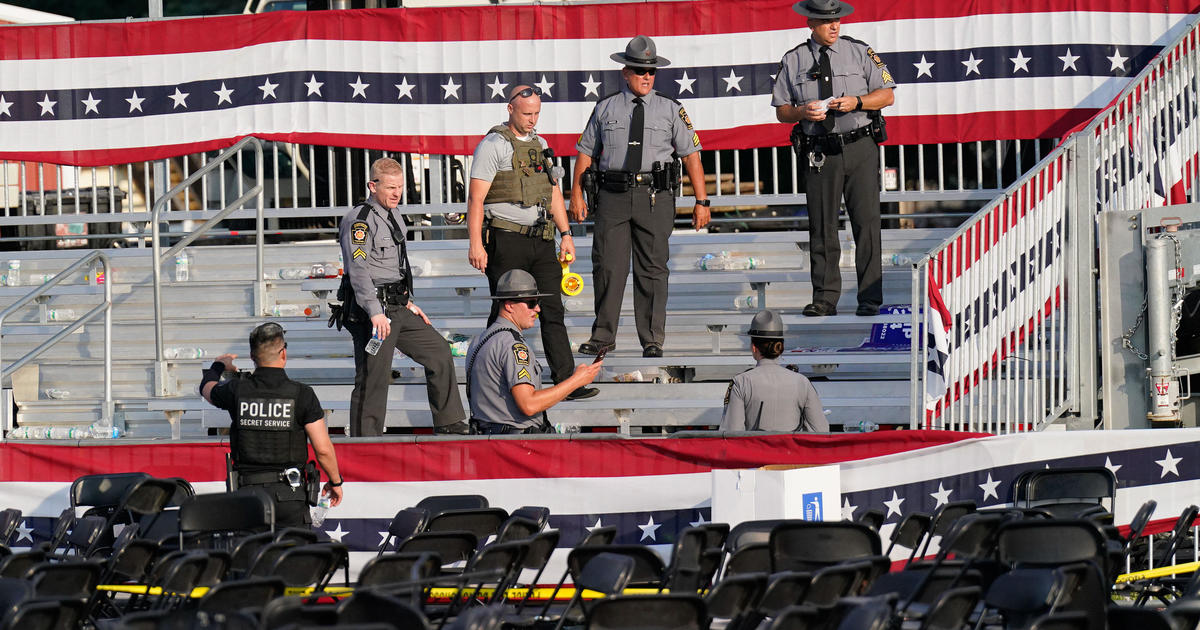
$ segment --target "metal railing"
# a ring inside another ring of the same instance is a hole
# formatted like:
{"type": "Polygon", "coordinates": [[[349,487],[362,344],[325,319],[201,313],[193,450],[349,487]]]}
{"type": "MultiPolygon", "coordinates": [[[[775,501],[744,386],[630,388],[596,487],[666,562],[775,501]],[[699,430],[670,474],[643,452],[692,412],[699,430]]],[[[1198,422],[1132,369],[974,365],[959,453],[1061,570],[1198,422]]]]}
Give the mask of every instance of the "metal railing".
{"type": "MultiPolygon", "coordinates": [[[[108,256],[103,251],[90,251],[77,261],[0,312],[0,330],[5,318],[47,293],[51,289],[90,265],[98,259],[104,268],[104,301],[82,315],[20,358],[0,369],[0,381],[8,377],[23,366],[63,340],[102,312],[104,316],[104,396],[100,425],[111,426],[113,419],[112,372],[112,275],[108,256]]],[[[0,334],[0,345],[4,338],[0,334]]],[[[0,361],[2,361],[2,350],[0,350],[0,361]]]]}
{"type": "Polygon", "coordinates": [[[1000,433],[1040,429],[1069,412],[1094,423],[1096,413],[1095,324],[1096,302],[1094,266],[1096,212],[1118,212],[1178,202],[1199,183],[1195,156],[1200,145],[1200,108],[1197,104],[1200,16],[1191,16],[1186,30],[1137,76],[1118,98],[1084,129],[1066,138],[1064,143],[958,229],[956,233],[913,266],[913,330],[922,330],[912,348],[912,426],[1000,433]]]}
{"type": "Polygon", "coordinates": [[[263,185],[263,153],[261,141],[253,137],[246,137],[221,154],[218,158],[205,165],[168,191],[154,203],[151,220],[153,254],[152,261],[154,308],[156,375],[156,396],[167,395],[166,378],[166,359],[164,351],[162,316],[162,263],[177,255],[188,245],[234,211],[252,199],[256,200],[256,224],[255,228],[256,264],[254,287],[254,313],[262,315],[265,289],[264,276],[263,185]],[[191,231],[165,252],[161,251],[160,218],[162,210],[170,200],[221,164],[233,157],[241,158],[241,150],[248,146],[254,147],[256,184],[231,203],[209,218],[205,223],[191,231]]]}

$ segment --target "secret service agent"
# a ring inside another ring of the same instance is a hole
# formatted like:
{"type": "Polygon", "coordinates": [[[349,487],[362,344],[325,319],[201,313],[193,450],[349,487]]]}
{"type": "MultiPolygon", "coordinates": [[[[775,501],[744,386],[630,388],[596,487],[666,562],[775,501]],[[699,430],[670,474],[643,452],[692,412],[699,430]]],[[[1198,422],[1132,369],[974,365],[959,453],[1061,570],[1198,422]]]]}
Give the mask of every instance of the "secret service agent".
{"type": "MultiPolygon", "coordinates": [[[[699,138],[681,102],[653,90],[657,69],[671,63],[657,54],[654,41],[641,34],[630,41],[624,51],[610,56],[622,65],[623,90],[599,100],[576,145],[579,154],[574,167],[570,211],[578,222],[588,215],[583,183],[585,171],[594,183],[595,211],[592,256],[596,316],[589,341],[580,345],[580,353],[593,354],[613,348],[632,254],[635,322],[644,357],[661,357],[664,342],[668,283],[669,238],[673,230],[678,169],[675,160],[681,158],[693,185],[704,182],[699,138]]],[[[704,185],[698,185],[692,217],[696,230],[709,223],[709,203],[704,185]]]]}
{"type": "Polygon", "coordinates": [[[840,20],[854,11],[852,6],[840,0],[803,0],[792,7],[807,19],[812,38],[784,55],[774,84],[772,101],[778,121],[797,123],[792,134],[793,144],[806,167],[805,176],[809,221],[811,275],[814,299],[802,312],[808,316],[835,315],[841,289],[839,226],[839,208],[844,195],[855,245],[855,263],[858,285],[856,315],[877,316],[883,298],[882,287],[879,161],[879,145],[886,137],[879,110],[893,104],[895,83],[882,59],[865,43],[840,34],[840,20]]]}
{"type": "Polygon", "coordinates": [[[339,505],[343,496],[342,479],[323,415],[323,409],[312,388],[305,384],[289,379],[284,369],[288,357],[283,328],[278,323],[268,322],[255,328],[249,335],[250,354],[256,368],[252,374],[218,382],[223,372],[235,370],[233,354],[222,355],[202,374],[201,393],[208,402],[229,412],[231,420],[230,441],[233,468],[238,473],[239,487],[260,487],[275,499],[275,525],[282,527],[307,525],[311,522],[305,484],[317,482],[303,478],[307,456],[307,442],[311,442],[318,463],[328,479],[323,490],[333,506],[339,505]]]}
{"type": "MultiPolygon", "coordinates": [[[[562,382],[572,375],[574,363],[564,319],[565,310],[559,289],[562,276],[560,262],[574,260],[575,249],[558,180],[562,172],[550,158],[552,151],[535,130],[541,109],[541,89],[518,84],[510,91],[507,122],[492,128],[476,147],[471,166],[467,218],[470,264],[486,274],[491,292],[495,293],[499,278],[510,269],[523,269],[533,276],[545,297],[540,298],[542,346],[545,350],[553,382],[562,382]],[[561,252],[556,254],[555,235],[561,235],[561,252]]],[[[599,393],[595,388],[581,388],[569,394],[568,399],[588,398],[599,393]]],[[[488,322],[489,326],[497,320],[501,303],[493,300],[488,322]]]]}
{"type": "Polygon", "coordinates": [[[808,379],[790,367],[781,366],[777,360],[783,349],[784,336],[782,319],[775,311],[765,310],[756,314],[747,333],[750,337],[753,357],[757,363],[756,367],[735,376],[727,390],[721,430],[728,431],[829,432],[829,426],[816,390],[808,379]]]}
{"type": "Polygon", "coordinates": [[[405,181],[402,167],[392,158],[382,158],[372,163],[369,199],[342,218],[339,237],[345,268],[345,276],[339,296],[342,300],[346,326],[354,341],[355,382],[350,401],[350,430],[352,436],[380,436],[384,430],[393,352],[397,349],[424,367],[435,433],[469,433],[457,385],[454,365],[447,342],[432,326],[427,316],[412,300],[412,276],[407,253],[403,216],[395,209],[401,199],[405,181]],[[373,354],[366,349],[374,336],[380,343],[373,354]]]}
{"type": "Polygon", "coordinates": [[[553,433],[545,411],[565,399],[571,392],[592,382],[602,366],[602,360],[578,365],[570,377],[548,388],[541,388],[540,367],[536,354],[530,349],[522,333],[537,324],[541,297],[535,280],[527,271],[517,269],[506,272],[499,280],[493,299],[500,304],[500,314],[494,323],[472,341],[467,353],[468,393],[473,422],[480,434],[553,433]]]}

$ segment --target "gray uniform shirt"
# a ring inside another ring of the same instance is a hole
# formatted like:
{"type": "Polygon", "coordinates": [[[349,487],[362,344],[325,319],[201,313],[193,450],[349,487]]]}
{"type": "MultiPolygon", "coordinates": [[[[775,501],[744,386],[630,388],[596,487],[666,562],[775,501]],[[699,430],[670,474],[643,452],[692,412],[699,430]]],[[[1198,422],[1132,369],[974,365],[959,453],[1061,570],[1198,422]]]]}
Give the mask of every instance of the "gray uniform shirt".
{"type": "Polygon", "coordinates": [[[511,391],[515,385],[527,383],[538,389],[541,382],[539,363],[537,357],[528,346],[520,332],[510,321],[499,317],[496,322],[473,339],[467,353],[467,363],[469,367],[470,389],[469,394],[471,417],[478,420],[524,428],[539,425],[541,416],[528,416],[522,413],[516,403],[511,391]]]}
{"type": "Polygon", "coordinates": [[[728,431],[755,430],[789,432],[804,430],[812,432],[829,432],[829,426],[816,390],[806,377],[779,364],[777,359],[760,359],[756,367],[734,377],[727,391],[721,430],[728,431]],[[801,427],[802,417],[806,423],[801,427]],[[762,409],[761,417],[759,413],[760,404],[762,409]]]}
{"type": "MultiPolygon", "coordinates": [[[[479,142],[474,153],[469,178],[492,182],[498,171],[512,171],[513,148],[511,143],[499,133],[489,133],[479,142]]],[[[524,206],[514,203],[489,203],[484,205],[485,216],[503,219],[522,225],[531,226],[537,223],[541,210],[538,206],[524,206]]],[[[537,138],[544,151],[549,145],[539,135],[537,138]]]]}
{"type": "MultiPolygon", "coordinates": [[[[836,97],[847,96],[862,96],[880,88],[894,88],[896,85],[886,65],[865,42],[841,35],[830,48],[829,56],[832,75],[832,95],[836,97]]],[[[820,45],[811,39],[783,55],[773,88],[772,107],[785,105],[802,106],[819,98],[817,70],[820,45]]],[[[829,112],[835,119],[834,133],[845,133],[866,126],[870,120],[865,110],[840,113],[829,112]]],[[[819,122],[803,121],[804,130],[807,135],[820,135],[826,132],[819,122]]]]}
{"type": "Polygon", "coordinates": [[[383,313],[383,308],[376,295],[375,287],[400,281],[403,277],[400,245],[403,240],[405,225],[403,217],[396,209],[385,210],[372,195],[367,202],[371,207],[371,211],[363,221],[357,221],[361,209],[357,206],[343,217],[340,224],[339,239],[345,272],[349,277],[358,304],[371,316],[383,313]],[[387,212],[391,212],[401,229],[398,242],[393,236],[391,224],[387,217],[387,212]]]}
{"type": "MultiPolygon", "coordinates": [[[[701,149],[700,141],[681,103],[652,90],[644,99],[644,121],[642,163],[639,172],[650,172],[654,162],[668,162],[677,157],[683,157],[701,149]]],[[[623,169],[630,138],[630,125],[633,112],[635,95],[626,86],[622,91],[600,100],[597,104],[576,145],[578,151],[591,157],[597,162],[596,169],[604,171],[623,169]]]]}

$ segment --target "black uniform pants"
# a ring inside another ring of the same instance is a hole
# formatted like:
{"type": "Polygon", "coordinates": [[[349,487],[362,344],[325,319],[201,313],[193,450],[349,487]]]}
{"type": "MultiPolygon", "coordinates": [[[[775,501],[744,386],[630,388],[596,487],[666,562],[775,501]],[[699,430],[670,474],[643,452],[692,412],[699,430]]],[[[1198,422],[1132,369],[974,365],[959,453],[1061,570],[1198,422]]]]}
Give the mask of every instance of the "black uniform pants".
{"type": "Polygon", "coordinates": [[[447,341],[431,326],[404,306],[388,306],[384,312],[391,320],[391,331],[375,355],[366,354],[365,348],[372,335],[370,319],[347,325],[354,342],[355,383],[350,402],[350,431],[352,436],[381,436],[384,430],[393,353],[396,348],[425,368],[427,393],[435,426],[445,426],[464,420],[466,416],[457,385],[456,371],[447,341]]]}
{"type": "MultiPolygon", "coordinates": [[[[542,348],[555,383],[559,383],[572,375],[574,370],[574,360],[566,327],[564,322],[565,310],[561,296],[562,269],[557,259],[555,243],[536,237],[529,237],[505,230],[490,228],[487,235],[486,251],[488,258],[486,272],[491,292],[494,296],[500,276],[511,269],[521,269],[531,274],[535,280],[539,292],[550,295],[539,299],[542,348]]],[[[498,318],[501,301],[493,300],[488,322],[489,327],[498,318]]]]}
{"type": "Polygon", "coordinates": [[[844,195],[855,245],[855,263],[858,285],[857,301],[859,305],[879,306],[882,302],[881,223],[880,217],[879,148],[870,137],[865,137],[846,145],[840,154],[828,154],[820,171],[809,166],[806,173],[806,186],[809,220],[811,279],[813,286],[813,302],[821,302],[836,306],[841,293],[840,246],[838,235],[840,205],[844,195]]]}
{"type": "Polygon", "coordinates": [[[641,347],[664,344],[668,282],[669,238],[672,232],[675,213],[673,192],[665,191],[655,194],[655,202],[651,208],[649,187],[638,185],[621,194],[600,190],[595,206],[592,257],[596,318],[592,328],[591,339],[593,343],[614,344],[632,255],[635,322],[641,347]]]}
{"type": "Polygon", "coordinates": [[[261,489],[273,499],[275,504],[275,519],[276,529],[287,527],[308,527],[311,523],[311,516],[304,486],[293,488],[286,482],[281,481],[261,484],[246,484],[241,487],[248,489],[254,488],[261,489]]]}

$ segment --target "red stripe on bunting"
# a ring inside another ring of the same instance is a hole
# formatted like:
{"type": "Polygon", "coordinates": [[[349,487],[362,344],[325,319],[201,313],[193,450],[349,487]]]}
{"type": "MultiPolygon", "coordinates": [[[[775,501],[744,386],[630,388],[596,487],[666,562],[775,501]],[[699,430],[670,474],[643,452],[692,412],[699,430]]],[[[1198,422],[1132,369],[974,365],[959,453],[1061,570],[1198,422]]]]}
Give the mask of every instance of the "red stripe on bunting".
{"type": "MultiPolygon", "coordinates": [[[[411,482],[466,479],[498,479],[638,476],[706,472],[715,468],[752,468],[770,464],[818,465],[869,458],[980,437],[986,434],[940,431],[886,431],[859,435],[772,435],[726,438],[607,440],[477,440],[408,442],[338,443],[335,447],[343,476],[351,482],[411,482]]],[[[0,482],[69,482],[84,474],[141,471],[160,477],[180,476],[194,482],[224,480],[226,443],[216,442],[177,444],[78,446],[10,442],[0,445],[0,482]]]]}
{"type": "MultiPolygon", "coordinates": [[[[669,36],[804,29],[806,19],[791,10],[792,0],[703,0],[697,1],[575,5],[571,6],[473,7],[291,12],[126,23],[116,22],[10,27],[0,30],[0,57],[7,60],[182,53],[225,49],[295,39],[336,39],[416,42],[539,39],[626,38],[641,34],[669,36]]],[[[1039,0],[980,3],[855,0],[856,11],[843,21],[847,24],[887,20],[941,18],[975,15],[1069,11],[1086,12],[1193,13],[1200,4],[1197,0],[1167,0],[1133,6],[1123,0],[1039,0]]],[[[807,37],[807,29],[797,35],[807,37]]]]}
{"type": "MultiPolygon", "coordinates": [[[[888,144],[924,144],[981,140],[1002,140],[1053,137],[1093,115],[1096,110],[1036,110],[1017,114],[1010,112],[987,112],[972,114],[894,117],[888,118],[888,144]]],[[[264,140],[401,152],[464,155],[472,154],[485,129],[479,135],[441,136],[420,135],[402,136],[314,133],[253,134],[264,140]]],[[[0,145],[0,159],[84,166],[98,166],[168,158],[191,153],[223,149],[240,140],[242,136],[182,144],[102,150],[54,151],[5,151],[0,145]]],[[[775,123],[714,130],[698,130],[704,149],[741,149],[787,145],[791,125],[775,123]]],[[[574,156],[578,134],[543,134],[557,155],[574,156]]],[[[546,101],[545,108],[554,107],[553,101],[546,101]]],[[[580,119],[580,131],[587,120],[580,119]]]]}

